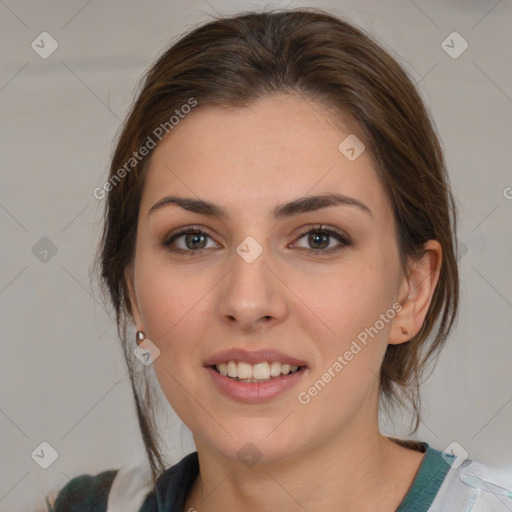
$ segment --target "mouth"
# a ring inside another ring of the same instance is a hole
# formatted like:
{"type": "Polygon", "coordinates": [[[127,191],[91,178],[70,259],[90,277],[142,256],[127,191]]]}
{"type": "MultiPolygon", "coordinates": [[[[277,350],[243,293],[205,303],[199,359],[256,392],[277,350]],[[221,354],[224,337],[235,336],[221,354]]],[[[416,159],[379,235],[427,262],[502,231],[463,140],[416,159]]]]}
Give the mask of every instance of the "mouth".
{"type": "Polygon", "coordinates": [[[230,361],[208,366],[221,375],[227,377],[232,380],[245,383],[261,383],[265,382],[302,371],[306,369],[306,365],[294,365],[277,361],[267,362],[269,361],[263,361],[256,364],[251,364],[246,362],[230,360],[230,361]]]}
{"type": "Polygon", "coordinates": [[[255,351],[249,351],[241,348],[222,351],[206,359],[203,364],[206,371],[215,387],[222,395],[237,402],[253,404],[266,402],[284,393],[297,385],[309,371],[309,367],[305,360],[298,359],[279,351],[272,349],[263,349],[255,351]]]}

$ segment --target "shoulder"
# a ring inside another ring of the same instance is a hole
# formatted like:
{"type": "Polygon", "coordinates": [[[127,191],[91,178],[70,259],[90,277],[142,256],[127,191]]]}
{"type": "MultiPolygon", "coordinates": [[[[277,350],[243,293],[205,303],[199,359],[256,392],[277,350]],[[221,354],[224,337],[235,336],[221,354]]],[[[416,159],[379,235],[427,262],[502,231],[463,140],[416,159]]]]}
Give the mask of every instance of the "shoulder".
{"type": "Polygon", "coordinates": [[[47,501],[48,512],[99,512],[107,510],[108,497],[113,482],[119,471],[118,469],[111,469],[99,473],[95,475],[87,474],[82,474],[71,479],[58,493],[53,503],[47,501]]]}
{"type": "Polygon", "coordinates": [[[492,467],[478,461],[456,457],[451,460],[449,468],[429,511],[430,512],[441,512],[447,510],[462,510],[474,512],[501,511],[507,511],[512,510],[512,466],[505,468],[492,467]]]}

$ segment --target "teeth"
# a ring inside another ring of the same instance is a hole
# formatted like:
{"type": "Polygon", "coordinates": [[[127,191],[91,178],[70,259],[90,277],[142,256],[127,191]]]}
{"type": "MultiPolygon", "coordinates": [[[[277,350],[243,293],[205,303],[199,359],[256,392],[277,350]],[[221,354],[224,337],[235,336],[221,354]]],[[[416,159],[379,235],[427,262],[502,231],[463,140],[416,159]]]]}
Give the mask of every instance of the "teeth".
{"type": "Polygon", "coordinates": [[[252,379],[253,377],[253,367],[252,365],[247,363],[239,362],[238,364],[237,373],[237,377],[240,379],[252,379]]]}
{"type": "Polygon", "coordinates": [[[257,382],[266,381],[273,378],[295,372],[298,370],[298,366],[293,366],[289,364],[282,364],[279,362],[261,362],[254,365],[244,362],[229,361],[228,363],[221,363],[216,365],[216,369],[221,375],[247,382],[257,382]]]}
{"type": "Polygon", "coordinates": [[[272,377],[276,377],[280,375],[281,371],[281,363],[277,362],[272,362],[270,366],[270,374],[272,377]]]}
{"type": "MultiPolygon", "coordinates": [[[[270,368],[269,363],[265,362],[263,362],[252,366],[252,378],[261,380],[270,378],[270,368]]],[[[243,378],[240,376],[239,374],[239,378],[243,378]]],[[[241,364],[240,362],[239,365],[241,364]]]]}
{"type": "Polygon", "coordinates": [[[230,377],[236,377],[238,376],[237,369],[237,365],[234,361],[230,361],[227,365],[227,376],[230,377]]]}

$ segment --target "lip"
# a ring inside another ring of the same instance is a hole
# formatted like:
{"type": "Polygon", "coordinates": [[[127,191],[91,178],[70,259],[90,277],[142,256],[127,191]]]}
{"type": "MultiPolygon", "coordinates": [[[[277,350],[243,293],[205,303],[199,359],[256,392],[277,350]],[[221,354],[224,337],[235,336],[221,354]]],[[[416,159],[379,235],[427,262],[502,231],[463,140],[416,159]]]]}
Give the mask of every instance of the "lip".
{"type": "Polygon", "coordinates": [[[255,383],[236,381],[220,374],[210,366],[206,366],[206,370],[218,390],[226,396],[237,401],[253,404],[268,401],[289,389],[298,383],[308,369],[304,367],[292,374],[283,375],[279,377],[273,378],[265,382],[255,383]]]}
{"type": "Polygon", "coordinates": [[[235,348],[219,352],[206,359],[203,366],[208,367],[231,361],[240,362],[245,362],[253,365],[263,362],[279,362],[282,364],[289,364],[293,366],[308,366],[306,362],[290,356],[282,352],[272,349],[262,349],[254,351],[250,351],[235,348]]]}

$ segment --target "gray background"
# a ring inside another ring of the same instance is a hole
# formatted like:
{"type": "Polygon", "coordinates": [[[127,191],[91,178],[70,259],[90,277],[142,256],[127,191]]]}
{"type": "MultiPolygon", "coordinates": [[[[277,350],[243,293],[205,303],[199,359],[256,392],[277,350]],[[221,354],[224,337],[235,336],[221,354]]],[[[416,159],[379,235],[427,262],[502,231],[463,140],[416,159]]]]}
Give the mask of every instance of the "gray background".
{"type": "MultiPolygon", "coordinates": [[[[512,112],[511,55],[512,1],[355,0],[310,3],[302,2],[164,1],[5,1],[0,1],[1,68],[0,72],[1,148],[0,224],[2,228],[0,295],[2,354],[0,361],[0,510],[32,510],[49,490],[60,487],[76,474],[97,472],[143,460],[134,406],[113,320],[107,316],[88,274],[99,234],[103,202],[94,198],[91,191],[105,181],[114,139],[134,95],[139,78],[173,37],[208,19],[208,14],[229,14],[253,8],[315,6],[328,8],[371,32],[409,70],[432,113],[440,133],[459,210],[459,238],[465,248],[461,259],[462,297],[460,320],[432,375],[423,388],[423,418],[416,437],[443,451],[454,440],[468,452],[470,457],[492,465],[510,467],[512,459],[512,290],[511,253],[512,179],[510,141],[512,112]],[[30,45],[45,30],[60,44],[54,54],[43,60],[30,45]],[[440,44],[455,30],[470,44],[463,54],[453,59],[440,44]],[[58,452],[58,458],[45,470],[30,455],[45,440],[58,452]],[[41,253],[53,244],[58,252],[41,253]]],[[[168,408],[166,416],[169,464],[193,450],[190,434],[168,408]]],[[[384,431],[405,437],[406,421],[393,427],[383,424],[384,431]]]]}

